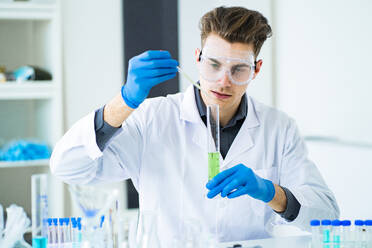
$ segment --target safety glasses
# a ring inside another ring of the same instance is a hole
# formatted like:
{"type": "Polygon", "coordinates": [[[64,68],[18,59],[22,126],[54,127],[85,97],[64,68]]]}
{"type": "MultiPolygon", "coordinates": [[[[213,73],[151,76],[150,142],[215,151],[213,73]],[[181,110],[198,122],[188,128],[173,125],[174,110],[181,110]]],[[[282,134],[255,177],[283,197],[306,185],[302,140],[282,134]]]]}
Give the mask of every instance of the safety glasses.
{"type": "Polygon", "coordinates": [[[227,74],[231,82],[238,85],[244,85],[249,83],[253,78],[255,70],[255,62],[253,54],[246,58],[248,59],[226,57],[220,56],[211,56],[206,53],[201,52],[199,58],[199,72],[201,76],[206,80],[212,82],[216,82],[220,80],[227,74]]]}

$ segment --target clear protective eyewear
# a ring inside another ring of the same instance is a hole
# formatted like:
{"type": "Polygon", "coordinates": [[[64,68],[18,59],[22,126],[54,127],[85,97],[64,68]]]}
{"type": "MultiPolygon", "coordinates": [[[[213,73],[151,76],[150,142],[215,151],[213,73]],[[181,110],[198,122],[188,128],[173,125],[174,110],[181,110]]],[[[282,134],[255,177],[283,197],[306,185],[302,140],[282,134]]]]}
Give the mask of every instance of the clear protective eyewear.
{"type": "Polygon", "coordinates": [[[226,72],[231,82],[238,85],[244,85],[249,83],[253,78],[255,71],[255,61],[252,53],[248,58],[244,59],[240,58],[235,58],[220,56],[210,56],[207,54],[202,54],[202,50],[199,57],[199,72],[202,78],[208,81],[213,82],[217,82],[225,76],[226,72]]]}

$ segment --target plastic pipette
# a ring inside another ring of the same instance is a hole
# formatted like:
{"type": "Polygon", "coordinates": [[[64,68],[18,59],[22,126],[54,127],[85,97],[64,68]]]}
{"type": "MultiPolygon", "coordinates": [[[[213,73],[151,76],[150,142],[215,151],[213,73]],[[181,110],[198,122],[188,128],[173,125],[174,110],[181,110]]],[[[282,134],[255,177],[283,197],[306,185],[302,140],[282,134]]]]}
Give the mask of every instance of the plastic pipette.
{"type": "Polygon", "coordinates": [[[200,85],[195,82],[178,66],[177,65],[178,72],[182,74],[187,80],[200,90],[204,92],[205,93],[206,93],[200,86],[200,85]]]}

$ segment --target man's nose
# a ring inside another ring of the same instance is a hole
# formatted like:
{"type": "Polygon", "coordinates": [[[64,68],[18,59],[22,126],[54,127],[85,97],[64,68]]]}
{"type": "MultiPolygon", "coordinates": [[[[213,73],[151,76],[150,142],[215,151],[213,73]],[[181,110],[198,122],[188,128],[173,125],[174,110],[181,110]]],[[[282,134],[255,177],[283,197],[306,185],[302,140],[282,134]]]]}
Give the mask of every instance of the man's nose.
{"type": "Polygon", "coordinates": [[[228,71],[225,70],[223,75],[222,77],[218,82],[219,85],[223,87],[227,87],[231,86],[231,82],[228,74],[228,71]]]}

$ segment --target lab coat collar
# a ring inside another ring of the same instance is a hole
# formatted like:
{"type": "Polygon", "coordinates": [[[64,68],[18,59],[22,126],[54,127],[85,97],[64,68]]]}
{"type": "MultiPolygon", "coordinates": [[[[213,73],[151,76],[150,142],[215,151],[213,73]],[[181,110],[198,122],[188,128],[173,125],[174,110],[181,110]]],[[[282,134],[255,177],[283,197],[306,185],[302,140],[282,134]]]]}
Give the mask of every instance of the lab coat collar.
{"type": "MultiPolygon", "coordinates": [[[[180,116],[181,120],[183,120],[195,123],[202,122],[199,112],[197,107],[192,85],[190,85],[187,89],[184,95],[184,97],[181,104],[180,112],[180,116]]],[[[256,112],[254,104],[252,99],[246,93],[246,95],[248,102],[248,110],[246,119],[243,124],[242,129],[243,127],[248,128],[252,128],[256,127],[260,125],[256,112]]]]}
{"type": "Polygon", "coordinates": [[[195,97],[194,98],[193,86],[190,85],[186,90],[184,97],[181,104],[180,112],[180,116],[181,120],[183,120],[195,123],[200,122],[202,121],[197,108],[195,97]]]}
{"type": "MultiPolygon", "coordinates": [[[[243,124],[233,142],[224,160],[223,160],[221,156],[221,169],[227,165],[231,162],[238,156],[242,153],[248,150],[254,146],[254,142],[252,137],[250,133],[250,129],[260,126],[260,123],[256,113],[256,110],[252,99],[246,94],[248,102],[248,109],[247,116],[243,124]]],[[[194,94],[192,86],[189,86],[186,91],[183,98],[180,109],[180,116],[181,120],[187,121],[196,124],[200,124],[189,134],[193,136],[193,141],[197,144],[202,148],[206,150],[207,146],[206,137],[206,127],[202,121],[198,111],[194,94]]]]}
{"type": "Polygon", "coordinates": [[[233,142],[225,158],[221,164],[221,168],[226,166],[237,158],[238,156],[252,148],[254,145],[254,141],[251,134],[253,131],[252,129],[260,126],[260,124],[253,101],[251,97],[247,96],[248,104],[248,109],[247,116],[245,120],[233,142]]]}

